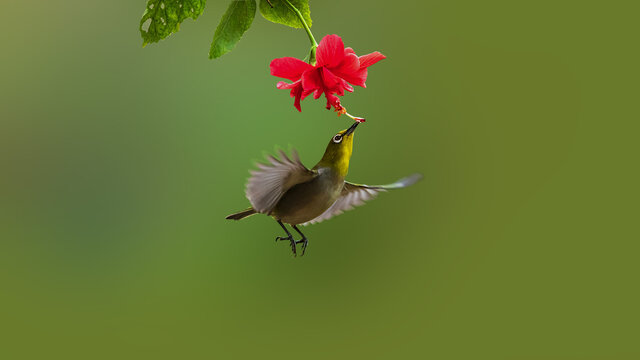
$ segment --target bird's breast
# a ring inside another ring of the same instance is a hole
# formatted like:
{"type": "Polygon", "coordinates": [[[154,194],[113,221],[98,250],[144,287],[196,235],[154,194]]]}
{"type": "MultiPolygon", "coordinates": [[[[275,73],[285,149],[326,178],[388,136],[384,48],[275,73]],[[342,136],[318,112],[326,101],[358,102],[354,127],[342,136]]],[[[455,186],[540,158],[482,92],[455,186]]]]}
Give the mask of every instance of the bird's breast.
{"type": "Polygon", "coordinates": [[[344,179],[330,171],[319,171],[320,174],[311,181],[295,185],[284,194],[276,206],[272,214],[278,219],[285,223],[296,224],[307,222],[319,216],[331,206],[336,201],[340,194],[344,185],[344,179]]]}

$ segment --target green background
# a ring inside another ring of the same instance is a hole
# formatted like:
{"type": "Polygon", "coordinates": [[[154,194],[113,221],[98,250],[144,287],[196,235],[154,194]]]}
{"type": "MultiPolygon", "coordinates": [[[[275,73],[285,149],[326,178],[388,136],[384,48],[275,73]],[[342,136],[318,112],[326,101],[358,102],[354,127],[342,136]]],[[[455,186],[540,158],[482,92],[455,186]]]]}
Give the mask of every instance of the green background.
{"type": "Polygon", "coordinates": [[[243,188],[252,164],[277,145],[297,147],[306,166],[314,166],[331,136],[351,123],[324,109],[324,100],[305,99],[300,115],[285,90],[277,90],[267,65],[276,56],[305,57],[309,43],[304,32],[269,23],[259,16],[234,51],[213,62],[206,57],[215,28],[228,3],[211,0],[198,22],[187,20],[176,35],[143,49],[137,27],[145,1],[5,1],[0,16],[0,284],[0,358],[8,359],[275,358],[628,359],[639,357],[638,244],[638,11],[620,2],[427,1],[423,2],[311,1],[316,38],[335,32],[360,55],[379,50],[389,58],[370,68],[368,86],[342,98],[351,113],[369,119],[356,133],[349,179],[358,183],[387,183],[416,171],[426,178],[412,188],[386,193],[362,207],[305,230],[311,241],[306,256],[293,258],[286,244],[272,241],[282,230],[268,217],[256,216],[237,223],[223,220],[226,214],[247,207],[243,188]]]}

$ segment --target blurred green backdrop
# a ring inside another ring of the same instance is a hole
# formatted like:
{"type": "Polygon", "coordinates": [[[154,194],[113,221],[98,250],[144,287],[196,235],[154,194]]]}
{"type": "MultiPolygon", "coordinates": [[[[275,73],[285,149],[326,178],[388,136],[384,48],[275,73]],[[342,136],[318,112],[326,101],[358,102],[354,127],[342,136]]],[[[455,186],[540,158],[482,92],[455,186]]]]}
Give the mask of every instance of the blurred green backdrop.
{"type": "Polygon", "coordinates": [[[382,184],[419,170],[426,178],[410,189],[384,194],[370,204],[305,230],[311,241],[306,256],[293,259],[286,244],[272,241],[282,231],[274,221],[261,215],[238,223],[225,221],[223,216],[248,205],[242,191],[252,163],[276,145],[297,147],[305,164],[313,167],[331,136],[350,122],[323,109],[323,101],[304,100],[302,115],[296,112],[286,91],[277,90],[267,64],[278,56],[305,57],[309,45],[304,32],[269,23],[260,16],[234,51],[215,62],[207,59],[208,46],[227,1],[211,1],[198,21],[187,20],[176,35],[143,49],[137,27],[145,1],[92,1],[3,2],[0,25],[3,48],[0,52],[0,269],[0,357],[4,359],[288,358],[581,359],[588,358],[627,359],[640,357],[638,342],[638,129],[629,125],[638,121],[637,10],[618,2],[427,1],[423,2],[311,1],[315,37],[337,32],[361,55],[379,49],[389,58],[371,68],[368,86],[342,98],[350,111],[369,120],[357,130],[349,180],[382,184]]]}

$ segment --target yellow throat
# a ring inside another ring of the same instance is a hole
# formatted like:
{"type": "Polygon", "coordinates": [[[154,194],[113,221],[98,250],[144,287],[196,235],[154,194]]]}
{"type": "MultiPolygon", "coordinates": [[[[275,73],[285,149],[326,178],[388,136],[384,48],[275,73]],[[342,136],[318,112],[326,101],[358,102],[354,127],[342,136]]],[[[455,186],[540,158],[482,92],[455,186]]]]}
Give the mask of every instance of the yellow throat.
{"type": "Polygon", "coordinates": [[[353,134],[354,125],[352,128],[341,131],[334,136],[329,143],[322,158],[315,168],[328,167],[336,171],[340,176],[344,177],[348,174],[349,163],[352,153],[354,132],[353,134]]]}

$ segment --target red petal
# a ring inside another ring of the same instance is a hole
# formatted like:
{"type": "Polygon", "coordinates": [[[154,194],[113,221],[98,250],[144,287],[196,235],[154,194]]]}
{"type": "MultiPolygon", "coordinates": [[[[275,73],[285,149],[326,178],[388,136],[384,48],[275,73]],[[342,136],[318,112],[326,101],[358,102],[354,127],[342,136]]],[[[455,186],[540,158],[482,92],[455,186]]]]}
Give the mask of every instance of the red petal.
{"type": "Polygon", "coordinates": [[[314,99],[318,99],[321,95],[323,91],[324,87],[323,83],[322,78],[319,71],[323,68],[317,68],[312,71],[308,71],[303,74],[302,79],[302,86],[305,92],[311,93],[312,91],[314,94],[314,99]]]}
{"type": "Polygon", "coordinates": [[[344,56],[344,45],[342,40],[339,36],[335,35],[326,35],[321,41],[317,49],[316,56],[317,62],[317,66],[323,66],[334,67],[339,65],[342,60],[344,56]]]}
{"type": "Polygon", "coordinates": [[[337,74],[345,80],[354,85],[360,86],[362,87],[366,87],[365,83],[367,76],[367,68],[365,67],[355,72],[347,74],[337,74]]]}
{"type": "Polygon", "coordinates": [[[343,79],[341,79],[342,83],[342,87],[346,90],[353,93],[354,89],[348,82],[343,79]]]}
{"type": "Polygon", "coordinates": [[[302,98],[304,101],[304,97],[305,98],[313,92],[314,91],[311,91],[303,90],[302,94],[302,98]]]}
{"type": "Polygon", "coordinates": [[[330,93],[326,93],[327,104],[326,107],[328,110],[332,106],[337,110],[341,108],[340,102],[339,98],[334,95],[330,93]]]}
{"type": "Polygon", "coordinates": [[[278,82],[276,86],[279,89],[291,89],[290,96],[295,98],[294,102],[294,106],[295,106],[297,110],[301,112],[301,108],[300,103],[301,99],[304,99],[302,85],[300,80],[290,84],[283,81],[278,82]]]}
{"type": "Polygon", "coordinates": [[[301,103],[300,105],[301,100],[301,96],[302,90],[301,86],[299,86],[297,87],[292,89],[290,95],[295,98],[294,101],[294,105],[299,112],[301,112],[301,103]]]}
{"type": "Polygon", "coordinates": [[[313,68],[313,66],[301,60],[291,57],[285,57],[272,60],[270,66],[271,75],[279,77],[288,79],[292,81],[299,80],[304,72],[305,71],[313,68]]]}
{"type": "Polygon", "coordinates": [[[302,91],[301,87],[296,87],[291,90],[291,94],[290,95],[295,98],[294,102],[294,106],[300,113],[301,111],[301,106],[300,102],[301,100],[301,96],[300,96],[302,91]]]}
{"type": "Polygon", "coordinates": [[[361,68],[366,68],[376,63],[381,60],[385,59],[387,57],[382,54],[378,51],[365,55],[359,57],[360,65],[361,68]]]}
{"type": "Polygon", "coordinates": [[[328,69],[323,67],[322,78],[324,86],[324,87],[332,89],[341,84],[341,79],[336,76],[328,69]]]}
{"type": "Polygon", "coordinates": [[[355,54],[355,52],[351,47],[347,47],[344,52],[345,56],[349,54],[355,54]]]}
{"type": "Polygon", "coordinates": [[[300,83],[300,81],[297,81],[293,83],[287,83],[283,81],[279,81],[276,86],[278,90],[279,89],[290,89],[294,87],[300,83]]]}
{"type": "Polygon", "coordinates": [[[359,59],[355,54],[346,54],[339,66],[335,69],[335,73],[340,74],[346,74],[355,72],[359,70],[361,66],[359,59]]]}
{"type": "Polygon", "coordinates": [[[315,69],[311,71],[306,71],[302,76],[302,86],[305,91],[309,90],[313,91],[318,89],[318,88],[322,89],[323,86],[322,79],[319,73],[319,69],[315,69]]]}
{"type": "Polygon", "coordinates": [[[300,112],[301,112],[301,106],[300,101],[301,103],[302,86],[299,86],[291,90],[291,96],[294,97],[295,97],[294,103],[294,107],[300,112]]]}

